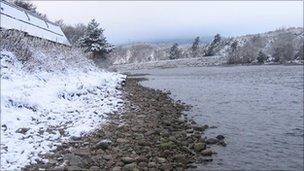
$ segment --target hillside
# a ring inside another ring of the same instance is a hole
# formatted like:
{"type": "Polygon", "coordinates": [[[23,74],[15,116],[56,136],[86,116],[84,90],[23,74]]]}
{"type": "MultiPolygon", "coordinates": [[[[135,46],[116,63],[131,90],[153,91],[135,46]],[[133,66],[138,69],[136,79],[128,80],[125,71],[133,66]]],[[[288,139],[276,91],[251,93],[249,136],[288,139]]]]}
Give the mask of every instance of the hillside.
{"type": "MultiPolygon", "coordinates": [[[[249,63],[256,62],[259,52],[263,53],[267,58],[267,62],[279,62],[284,63],[288,61],[299,60],[303,59],[303,52],[302,54],[304,35],[303,28],[289,28],[287,29],[281,29],[264,33],[227,38],[221,38],[220,41],[207,44],[201,44],[198,50],[198,55],[193,56],[190,48],[192,44],[185,44],[178,46],[182,53],[181,58],[205,57],[211,55],[206,53],[209,52],[213,55],[225,57],[229,63],[249,63]]],[[[169,59],[169,52],[173,42],[171,43],[158,44],[148,43],[141,43],[119,46],[113,52],[110,57],[114,65],[123,64],[137,63],[150,62],[169,59]]]]}
{"type": "Polygon", "coordinates": [[[0,47],[1,49],[1,170],[18,170],[24,166],[30,164],[35,164],[39,160],[41,155],[55,149],[64,141],[74,137],[78,137],[86,134],[100,127],[100,124],[107,122],[107,114],[119,110],[122,106],[121,92],[118,88],[125,77],[119,74],[102,71],[90,60],[86,56],[80,49],[59,45],[48,41],[37,38],[29,37],[17,31],[6,31],[2,30],[0,35],[1,43],[0,47]]]}

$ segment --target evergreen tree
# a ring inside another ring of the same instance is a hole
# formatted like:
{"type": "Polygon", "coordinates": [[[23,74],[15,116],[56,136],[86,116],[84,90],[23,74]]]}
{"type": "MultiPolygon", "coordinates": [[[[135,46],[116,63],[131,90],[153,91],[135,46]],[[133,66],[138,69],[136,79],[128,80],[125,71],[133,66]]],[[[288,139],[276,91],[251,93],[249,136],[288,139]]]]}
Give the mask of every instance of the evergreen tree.
{"type": "Polygon", "coordinates": [[[90,21],[86,29],[84,34],[79,40],[79,45],[84,48],[86,53],[92,53],[94,58],[95,57],[98,56],[103,57],[110,52],[111,52],[112,48],[112,44],[111,46],[107,41],[106,38],[103,34],[103,31],[105,31],[101,28],[99,28],[99,23],[97,23],[95,19],[94,19],[90,21]]]}
{"type": "Polygon", "coordinates": [[[205,53],[205,56],[213,56],[215,54],[214,50],[215,48],[221,40],[221,38],[220,34],[216,34],[213,40],[210,44],[208,48],[205,53]]]}
{"type": "Polygon", "coordinates": [[[194,56],[195,58],[198,54],[200,40],[199,36],[198,38],[197,36],[194,40],[194,41],[191,48],[193,58],[194,56]]]}
{"type": "Polygon", "coordinates": [[[179,51],[178,44],[176,43],[174,43],[172,47],[170,49],[169,55],[169,59],[176,59],[180,58],[181,54],[180,49],[179,51]]]}
{"type": "Polygon", "coordinates": [[[259,51],[257,59],[258,63],[264,63],[267,59],[268,58],[267,55],[266,55],[261,51],[259,51]]]}

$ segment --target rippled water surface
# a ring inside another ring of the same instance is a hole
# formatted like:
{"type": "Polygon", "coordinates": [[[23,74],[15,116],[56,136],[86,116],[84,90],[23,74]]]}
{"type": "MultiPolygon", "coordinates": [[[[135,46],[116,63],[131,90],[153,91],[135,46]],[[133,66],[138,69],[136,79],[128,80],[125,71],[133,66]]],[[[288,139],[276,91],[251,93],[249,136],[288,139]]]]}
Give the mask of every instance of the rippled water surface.
{"type": "Polygon", "coordinates": [[[215,169],[219,170],[228,169],[273,169],[296,170],[303,170],[303,66],[277,66],[243,66],[221,67],[183,68],[143,70],[133,72],[135,73],[146,73],[151,75],[144,76],[149,80],[141,82],[144,86],[164,90],[170,90],[174,99],[180,99],[185,102],[194,106],[188,114],[199,123],[219,127],[214,129],[209,129],[206,133],[207,137],[212,137],[222,133],[225,136],[228,143],[228,147],[220,147],[214,146],[218,154],[213,156],[214,161],[207,164],[203,164],[198,167],[199,170],[205,170],[215,169]]]}

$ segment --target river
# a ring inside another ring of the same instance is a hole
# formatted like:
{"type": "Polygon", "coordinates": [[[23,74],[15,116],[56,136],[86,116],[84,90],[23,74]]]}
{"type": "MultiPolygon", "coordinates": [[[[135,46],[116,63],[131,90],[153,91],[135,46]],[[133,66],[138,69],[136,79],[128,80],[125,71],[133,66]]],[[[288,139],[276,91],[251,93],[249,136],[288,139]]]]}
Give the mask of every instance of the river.
{"type": "Polygon", "coordinates": [[[199,123],[217,127],[218,128],[206,130],[206,137],[213,137],[220,134],[225,136],[228,145],[226,147],[212,146],[218,154],[213,155],[213,162],[198,165],[197,170],[221,170],[252,169],[256,170],[265,169],[296,170],[303,170],[303,66],[289,66],[277,65],[265,66],[236,66],[202,67],[172,68],[164,69],[137,70],[132,72],[134,74],[150,74],[145,76],[148,80],[141,82],[142,85],[152,88],[171,91],[171,97],[177,100],[179,99],[194,106],[187,114],[199,123]]]}

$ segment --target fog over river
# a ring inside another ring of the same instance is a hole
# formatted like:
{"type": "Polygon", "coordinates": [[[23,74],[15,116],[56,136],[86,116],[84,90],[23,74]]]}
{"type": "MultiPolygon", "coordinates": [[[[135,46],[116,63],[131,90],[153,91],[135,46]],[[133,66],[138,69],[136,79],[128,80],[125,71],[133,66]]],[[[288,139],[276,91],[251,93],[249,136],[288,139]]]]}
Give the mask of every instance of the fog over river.
{"type": "Polygon", "coordinates": [[[278,169],[299,170],[303,170],[303,66],[287,66],[279,65],[265,66],[196,67],[142,70],[133,71],[132,74],[151,74],[143,76],[149,80],[141,82],[143,85],[152,88],[171,91],[171,97],[177,100],[179,99],[188,104],[194,105],[192,110],[188,112],[189,116],[199,123],[211,126],[217,126],[217,128],[206,131],[206,137],[214,137],[219,134],[225,135],[228,145],[225,147],[215,146],[211,147],[219,154],[213,155],[213,162],[202,164],[197,168],[198,170],[223,169],[278,169]]]}

